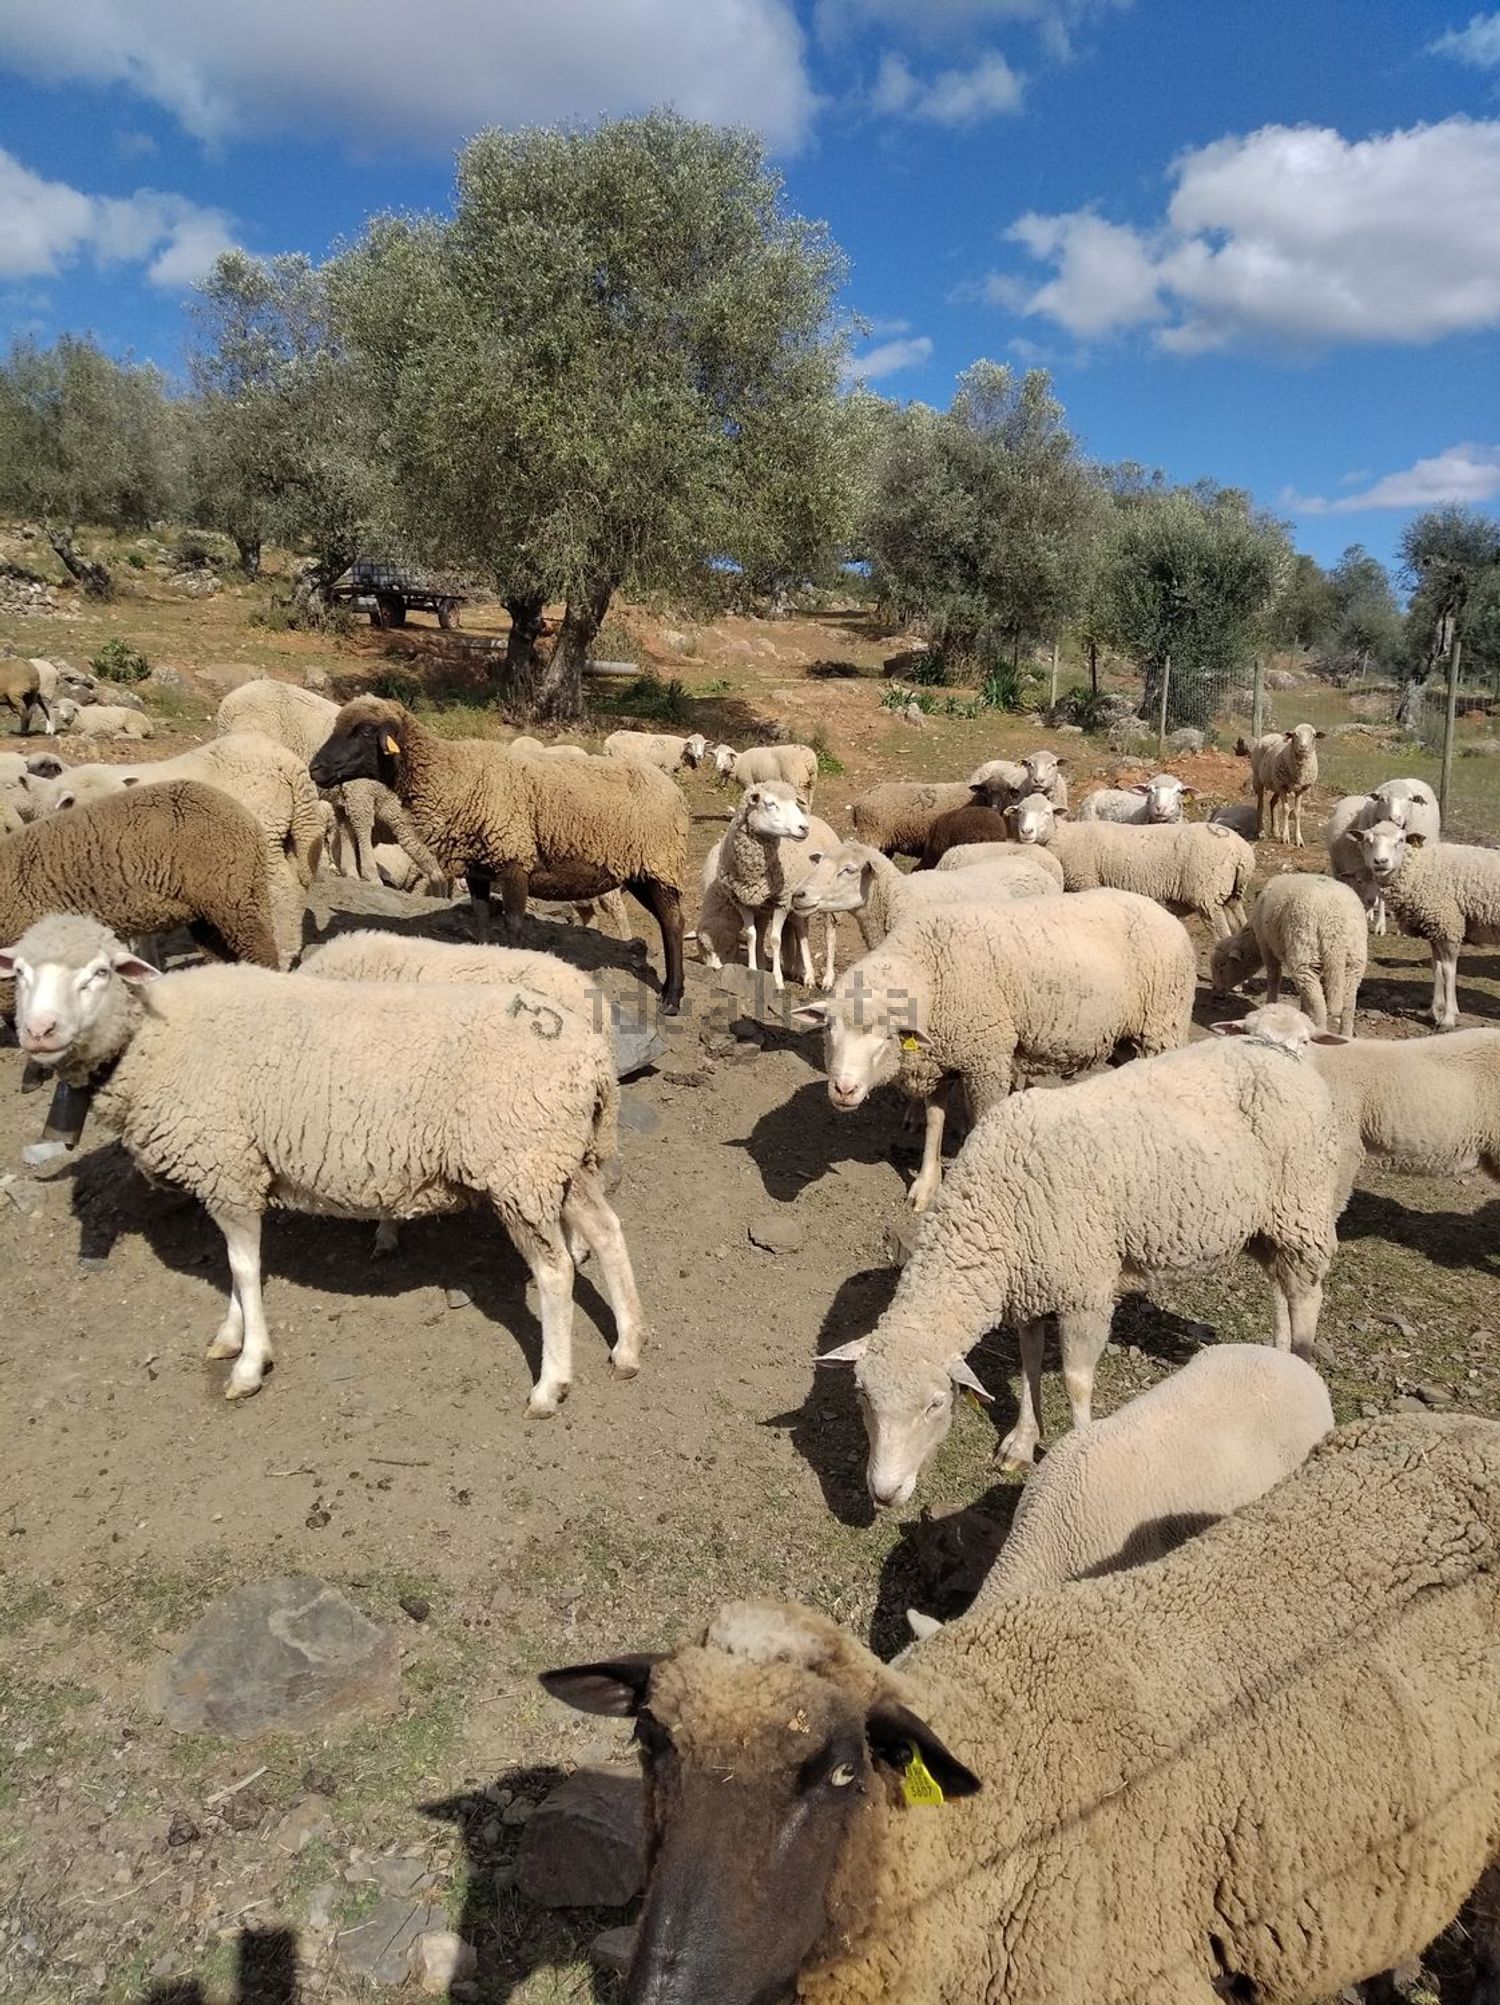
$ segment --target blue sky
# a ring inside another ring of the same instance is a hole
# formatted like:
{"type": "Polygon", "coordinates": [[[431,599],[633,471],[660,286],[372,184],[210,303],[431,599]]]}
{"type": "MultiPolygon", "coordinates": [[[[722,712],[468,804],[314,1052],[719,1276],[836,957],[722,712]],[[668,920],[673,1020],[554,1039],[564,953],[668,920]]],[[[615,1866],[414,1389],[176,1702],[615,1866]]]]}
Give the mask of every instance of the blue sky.
{"type": "Polygon", "coordinates": [[[185,288],[223,245],[324,254],[376,209],[445,207],[456,145],[482,125],[592,118],[670,101],[691,115],[758,126],[774,149],[795,208],[827,219],[853,262],[847,304],[871,325],[858,347],[862,374],[884,393],[947,404],[956,374],[978,355],[1047,367],[1088,450],[1245,486],[1293,521],[1301,546],[1328,562],[1355,539],[1388,557],[1412,508],[1445,499],[1500,506],[1500,15],[1416,0],[897,0],[344,0],[6,0],[0,12],[0,312],[10,334],[90,329],[110,347],[181,368],[185,288]]]}

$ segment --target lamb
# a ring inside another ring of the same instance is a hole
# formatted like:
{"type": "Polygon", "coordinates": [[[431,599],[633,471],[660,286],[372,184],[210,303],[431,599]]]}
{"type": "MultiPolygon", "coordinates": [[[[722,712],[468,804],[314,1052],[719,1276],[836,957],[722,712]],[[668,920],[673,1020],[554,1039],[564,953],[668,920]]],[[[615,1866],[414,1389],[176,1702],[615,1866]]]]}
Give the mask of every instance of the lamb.
{"type": "Polygon", "coordinates": [[[688,768],[696,768],[703,762],[708,744],[702,733],[696,733],[689,736],[618,730],[605,737],[602,749],[607,756],[637,758],[669,774],[688,768]]]}
{"type": "Polygon", "coordinates": [[[1207,819],[1211,825],[1226,827],[1250,843],[1258,840],[1261,833],[1260,815],[1256,807],[1249,803],[1224,803],[1212,810],[1207,819]]]}
{"type": "MultiPolygon", "coordinates": [[[[447,893],[447,879],[439,863],[420,838],[396,795],[377,781],[359,781],[326,790],[336,818],[337,839],[333,856],[339,870],[349,873],[346,847],[353,852],[353,876],[377,884],[381,877],[374,855],[377,828],[383,827],[416,864],[439,895],[447,893]]],[[[306,763],[326,741],[340,712],[338,704],[316,692],[266,678],[244,683],[223,698],[214,725],[219,737],[254,731],[277,741],[306,763]]]]}
{"type": "Polygon", "coordinates": [[[977,901],[1048,896],[1062,891],[1062,868],[1046,850],[1006,844],[968,846],[985,850],[983,871],[960,872],[953,862],[960,850],[949,850],[935,872],[904,874],[880,850],[852,840],[809,856],[810,868],[792,896],[793,914],[853,912],[867,950],[878,946],[901,919],[939,908],[977,901]]]}
{"type": "MultiPolygon", "coordinates": [[[[715,845],[705,863],[705,882],[697,925],[690,937],[696,942],[702,964],[714,970],[736,959],[745,943],[740,908],[716,875],[719,847],[715,845]]],[[[793,907],[787,914],[782,939],[790,938],[805,984],[811,986],[815,979],[806,919],[793,907]]],[[[825,917],[824,974],[819,986],[831,988],[836,957],[837,919],[831,912],[825,917]]],[[[759,908],[754,915],[758,940],[757,964],[769,968],[768,934],[772,913],[771,907],[759,908]]]]}
{"type": "Polygon", "coordinates": [[[1196,912],[1218,938],[1245,924],[1244,895],[1254,877],[1255,855],[1250,845],[1231,830],[1211,823],[1183,823],[1136,827],[1100,821],[1072,824],[1056,820],[1049,806],[1032,798],[1006,811],[1016,841],[1046,844],[1061,863],[1067,891],[1106,887],[1130,890],[1158,901],[1177,914],[1196,912]]]}
{"type": "Polygon", "coordinates": [[[1005,816],[994,808],[972,804],[940,814],[933,820],[916,866],[917,871],[934,870],[950,848],[983,843],[1001,843],[1007,840],[1009,832],[1005,816]]]}
{"type": "Polygon", "coordinates": [[[1491,1998],[1500,1967],[1493,1907],[1500,1787],[1500,1429],[1477,1417],[1397,1415],[1339,1429],[1289,1481],[1151,1566],[982,1605],[886,1666],[827,1616],[789,1603],[731,1603],[671,1653],[624,1654],[543,1674],[550,1695],[589,1712],[633,1719],[644,1764],[651,1875],[625,1995],[631,2000],[726,2005],[795,1997],[804,2005],[1033,2005],[1053,2000],[1209,2005],[1224,1996],[1305,2005],[1412,1959],[1456,1917],[1475,1885],[1480,1996],[1491,1998]]]}
{"type": "MultiPolygon", "coordinates": [[[[810,846],[837,847],[834,831],[808,812],[805,800],[789,782],[765,781],[748,786],[721,841],[713,847],[705,866],[704,889],[716,886],[719,898],[737,908],[749,967],[756,966],[758,915],[765,913],[765,934],[773,985],[779,992],[784,986],[781,959],[781,936],[797,889],[808,868],[810,846]]],[[[833,974],[834,926],[829,922],[824,987],[831,986],[833,974]]],[[[805,981],[812,983],[812,960],[804,929],[800,942],[805,981]]]]}
{"type": "Polygon", "coordinates": [[[40,717],[47,735],[54,735],[56,729],[51,706],[41,688],[41,679],[35,663],[28,660],[0,659],[0,706],[10,710],[17,718],[21,735],[29,735],[34,718],[40,717]]]}
{"type": "Polygon", "coordinates": [[[1039,791],[1059,813],[1069,806],[1068,780],[1061,770],[1067,759],[1043,748],[1025,754],[1020,762],[1025,772],[1025,780],[1017,790],[1018,797],[1039,791]]]}
{"type": "Polygon", "coordinates": [[[830,1099],[839,1110],[854,1110],[881,1082],[893,1077],[903,1094],[926,1103],[926,1137],[922,1165],[908,1199],[914,1211],[924,1212],[938,1191],[947,1096],[954,1081],[961,1081],[976,1118],[1003,1103],[1022,1071],[1076,1072],[1102,1064],[1126,1042],[1151,1055],[1172,1049],[1187,1040],[1196,985],[1196,954],[1183,926],[1150,901],[1122,892],[1098,891],[1071,898],[1029,899],[1008,904],[967,903],[902,919],[879,947],[847,970],[832,999],[793,1012],[794,1028],[823,1030],[830,1099]]]}
{"type": "Polygon", "coordinates": [[[966,783],[932,783],[884,782],[866,790],[852,802],[850,812],[858,839],[892,857],[899,855],[922,856],[935,819],[946,813],[980,805],[1002,810],[1028,791],[1029,773],[1023,765],[994,759],[980,766],[966,783]]]}
{"type": "Polygon", "coordinates": [[[1019,1328],[1023,1378],[1019,1417],[999,1452],[1014,1467],[1032,1462],[1041,1431],[1040,1383],[1045,1318],[1058,1318],[1064,1378],[1075,1426],[1088,1425],[1095,1365],[1108,1339],[1117,1287],[1196,1269],[1245,1250],[1273,1284],[1276,1347],[1308,1355],[1316,1333],[1323,1283],[1335,1250],[1335,1223],[1347,1200],[1356,1165],[1337,1131],[1332,1095],[1306,1056],[1306,1043],[1322,1035],[1299,1013],[1277,1006],[1301,1025],[1299,1050],[1238,1024],[1217,1026],[1229,1041],[1206,1040],[1055,1092],[1029,1092],[981,1116],[926,1217],[889,1307],[872,1334],[824,1355],[830,1361],[855,1363],[870,1446],[867,1481],[877,1505],[903,1504],[949,1428],[955,1385],[982,1391],[965,1355],[988,1330],[1008,1322],[1019,1328]]]}
{"type": "Polygon", "coordinates": [[[1266,733],[1247,744],[1242,738],[1235,747],[1238,754],[1249,759],[1258,820],[1262,826],[1266,795],[1271,799],[1271,837],[1303,846],[1302,817],[1303,801],[1318,779],[1316,744],[1326,733],[1308,723],[1300,723],[1288,731],[1266,733]]]}
{"type": "Polygon", "coordinates": [[[94,704],[80,709],[73,725],[73,734],[85,738],[126,738],[144,741],[154,736],[154,728],[150,719],[136,709],[120,704],[94,704]]]}
{"type": "Polygon", "coordinates": [[[1385,903],[1367,869],[1357,833],[1384,820],[1419,833],[1425,842],[1437,843],[1441,830],[1439,806],[1428,785],[1417,779],[1397,779],[1383,783],[1371,796],[1343,796],[1334,806],[1325,825],[1325,840],[1334,876],[1355,888],[1368,912],[1370,927],[1379,936],[1388,930],[1385,903]]]}
{"type": "Polygon", "coordinates": [[[1347,885],[1313,873],[1289,872],[1273,879],[1260,891],[1247,926],[1216,943],[1211,956],[1212,986],[1222,994],[1241,987],[1264,965],[1267,976],[1267,1002],[1278,1003],[1283,979],[1290,982],[1314,1025],[1321,1030],[1333,1025],[1346,1037],[1353,1035],[1358,988],[1367,966],[1367,928],[1364,908],[1357,894],[1347,885]]]}
{"type": "Polygon", "coordinates": [[[179,1184],[199,1198],[225,1237],[233,1283],[230,1305],[207,1355],[235,1359],[225,1396],[238,1400],[259,1390],[272,1354],[261,1297],[261,1222],[270,1207],[352,1217],[420,1217],[488,1201],[531,1270],[541,1299],[542,1367],[528,1404],[533,1415],[553,1414],[570,1387],[574,1245],[587,1245],[597,1257],[616,1320],[615,1371],[628,1378],[637,1372],[642,1332],[638,1297],[620,1224],[605,1198],[599,1171],[612,1152],[619,1092],[606,1036],[525,986],[430,984],[421,993],[421,1036],[414,1036],[411,987],[371,982],[355,995],[306,975],[204,967],[161,977],[95,921],[52,914],[0,956],[0,976],[15,975],[20,1043],[67,1084],[94,1090],[94,1107],[146,1173],[179,1184]]]}
{"type": "Polygon", "coordinates": [[[1171,774],[1157,773],[1150,781],[1121,788],[1101,788],[1087,795],[1077,808],[1080,821],[1102,820],[1126,824],[1176,823],[1183,820],[1183,799],[1196,797],[1196,789],[1171,774]]]}
{"type": "MultiPolygon", "coordinates": [[[[716,773],[721,780],[730,780],[742,789],[766,781],[784,782],[797,790],[810,803],[813,795],[818,772],[818,754],[814,748],[799,744],[777,744],[753,747],[735,754],[729,764],[716,760],[716,773]]],[[[720,754],[733,748],[720,747],[720,754]]]]}
{"type": "Polygon", "coordinates": [[[1411,1040],[1353,1039],[1315,1052],[1313,1061],[1332,1093],[1337,1110],[1363,1150],[1391,1169],[1422,1175],[1463,1175],[1478,1169],[1500,1181],[1500,1031],[1476,1028],[1439,1038],[1411,1040]]]}
{"type": "Polygon", "coordinates": [[[508,928],[518,929],[530,895],[576,902],[626,887],[654,915],[660,928],[664,955],[663,1011],[677,1014],[683,993],[681,886],[686,867],[687,807],[680,790],[666,776],[633,760],[519,758],[483,740],[445,740],[425,728],[402,705],[367,696],[345,705],[326,744],[310,764],[319,785],[340,784],[352,778],[376,778],[393,789],[446,872],[466,875],[481,931],[487,928],[490,885],[499,880],[508,928]]]}
{"type": "Polygon", "coordinates": [[[1438,1028],[1451,1029],[1457,1024],[1456,971],[1461,945],[1500,943],[1500,850],[1444,842],[1428,844],[1421,834],[1385,820],[1358,832],[1356,839],[1381,899],[1402,930],[1428,941],[1432,953],[1434,982],[1431,1015],[1438,1028]]]}

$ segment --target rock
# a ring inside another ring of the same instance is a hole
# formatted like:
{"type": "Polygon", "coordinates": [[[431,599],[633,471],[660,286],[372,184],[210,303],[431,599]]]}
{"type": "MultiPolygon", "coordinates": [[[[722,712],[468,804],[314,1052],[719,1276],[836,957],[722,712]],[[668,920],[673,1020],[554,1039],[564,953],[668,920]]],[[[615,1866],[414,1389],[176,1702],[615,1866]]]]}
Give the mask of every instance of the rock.
{"type": "Polygon", "coordinates": [[[538,1806],[531,1799],[521,1798],[510,1803],[503,1808],[501,1814],[502,1825],[515,1828],[528,1824],[538,1806]]]}
{"type": "Polygon", "coordinates": [[[1393,1405],[1395,1411],[1407,1413],[1422,1413],[1428,1410],[1424,1402],[1415,1396],[1403,1394],[1395,1398],[1393,1405]]]}
{"type": "Polygon", "coordinates": [[[200,1827],[188,1813],[180,1810],[173,1814],[166,1837],[166,1842],[169,1848],[179,1848],[198,1840],[201,1836],[200,1827]]]}
{"type": "Polygon", "coordinates": [[[184,687],[184,680],[181,674],[172,668],[159,666],[152,669],[150,679],[154,687],[164,690],[180,692],[184,687]]]}
{"type": "Polygon", "coordinates": [[[1450,1407],[1454,1403],[1455,1395],[1452,1389],[1441,1384],[1430,1382],[1417,1385],[1415,1391],[1417,1399],[1430,1408],[1450,1407]]]}
{"type": "Polygon", "coordinates": [[[213,663],[196,670],[198,681],[222,693],[226,693],[257,677],[257,669],[248,663],[213,663]]]}
{"type": "Polygon", "coordinates": [[[415,1623],[424,1623],[430,1614],[430,1602],[424,1597],[413,1595],[407,1595],[400,1598],[399,1604],[405,1614],[415,1623]]]}
{"type": "Polygon", "coordinates": [[[625,1976],[634,1953],[638,1928],[632,1926],[608,1930],[594,1938],[589,1949],[590,1960],[598,1967],[611,1974],[625,1976]]]}
{"type": "Polygon", "coordinates": [[[644,1880],[644,1839],[642,1825],[642,1786],[638,1776],[621,1769],[588,1767],[573,1774],[539,1806],[525,1828],[517,1863],[517,1886],[526,1899],[547,1907],[624,1905],[640,1891],[644,1880]]]}
{"type": "Polygon", "coordinates": [[[1111,750],[1125,753],[1136,741],[1147,733],[1147,727],[1142,719],[1133,715],[1118,719],[1109,726],[1106,736],[1111,750]]]}
{"type": "Polygon", "coordinates": [[[1271,690],[1286,691],[1300,688],[1303,678],[1292,671],[1271,669],[1266,671],[1264,678],[1265,686],[1271,690]]]}
{"type": "Polygon", "coordinates": [[[761,1215],[750,1221],[746,1230],[751,1243],[773,1254],[795,1254],[804,1247],[806,1239],[806,1229],[799,1220],[784,1214],[769,1213],[761,1215]]]}
{"type": "Polygon", "coordinates": [[[900,714],[907,724],[921,727],[926,725],[927,717],[919,702],[912,698],[900,714]]]}
{"type": "Polygon", "coordinates": [[[414,1967],[420,1988],[425,1995],[440,1995],[456,1982],[465,1982],[473,1977],[477,1969],[477,1955],[474,1947],[448,1928],[425,1931],[418,1939],[415,1946],[414,1967]]]}
{"type": "Polygon", "coordinates": [[[1379,1417],[1383,1410],[1378,1403],[1364,1399],[1359,1404],[1358,1410],[1361,1417],[1369,1419],[1379,1417]]]}
{"type": "Polygon", "coordinates": [[[299,1854],[312,1840],[325,1838],[331,1833],[332,1823],[325,1802],[316,1797],[309,1797],[293,1805],[283,1817],[273,1833],[273,1842],[281,1852],[291,1855],[299,1854]]]}
{"type": "Polygon", "coordinates": [[[1478,1328],[1471,1332],[1470,1341],[1474,1343],[1492,1344],[1496,1341],[1495,1333],[1485,1328],[1478,1328]]]}
{"type": "Polygon", "coordinates": [[[327,694],[331,686],[328,671],[317,664],[307,664],[302,671],[302,682],[304,687],[316,693],[327,694]]]}
{"type": "Polygon", "coordinates": [[[915,1246],[920,1220],[909,1209],[904,1208],[886,1226],[884,1237],[884,1248],[887,1258],[893,1265],[904,1266],[915,1246]]]}
{"type": "Polygon", "coordinates": [[[1054,728],[1061,735],[1069,735],[1084,736],[1084,726],[1074,723],[1061,723],[1054,728]]]}
{"type": "Polygon", "coordinates": [[[1387,1323],[1405,1340],[1410,1341],[1417,1336],[1417,1331],[1414,1325],[1398,1314],[1389,1314],[1386,1319],[1387,1323]]]}
{"type": "Polygon", "coordinates": [[[446,1916],[441,1905],[389,1897],[382,1898],[368,1917],[338,1935],[336,1942],[340,1957],[351,1971],[374,1984],[395,1986],[405,1982],[409,1974],[414,1948],[422,1935],[445,1928],[446,1916]]]}
{"type": "Polygon", "coordinates": [[[308,1924],[312,1930],[321,1933],[327,1930],[331,1923],[333,1908],[340,1892],[335,1882],[324,1882],[314,1888],[308,1898],[308,1924]]]}
{"type": "Polygon", "coordinates": [[[158,1706],[168,1725],[180,1732],[209,1732],[240,1738],[270,1731],[302,1733],[321,1729],[351,1715],[393,1711],[399,1697],[400,1663],[393,1634],[370,1620],[332,1586],[311,1576],[283,1576],[237,1589],[212,1605],[162,1672],[158,1706]]]}
{"type": "Polygon", "coordinates": [[[466,1290],[451,1287],[445,1290],[445,1304],[451,1310],[458,1310],[472,1306],[472,1298],[466,1290]]]}
{"type": "Polygon", "coordinates": [[[1166,743],[1171,750],[1180,754],[1192,754],[1201,753],[1205,746],[1205,734],[1201,730],[1191,727],[1179,727],[1168,734],[1166,743]]]}
{"type": "Polygon", "coordinates": [[[267,1803],[263,1794],[255,1788],[246,1788],[231,1794],[218,1810],[218,1815],[227,1828],[239,1832],[253,1831],[259,1827],[266,1813],[267,1803]]]}
{"type": "Polygon", "coordinates": [[[621,1105],[618,1118],[621,1127],[643,1135],[652,1135],[661,1128],[661,1115],[654,1107],[637,1099],[625,1099],[621,1105]]]}

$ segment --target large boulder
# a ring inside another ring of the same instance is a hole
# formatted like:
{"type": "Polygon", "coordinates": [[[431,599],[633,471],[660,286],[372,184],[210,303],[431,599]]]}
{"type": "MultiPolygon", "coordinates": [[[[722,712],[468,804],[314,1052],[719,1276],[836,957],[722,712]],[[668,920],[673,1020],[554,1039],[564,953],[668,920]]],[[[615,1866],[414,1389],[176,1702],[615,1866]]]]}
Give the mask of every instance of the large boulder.
{"type": "Polygon", "coordinates": [[[645,1869],[642,1784],[637,1774],[616,1767],[581,1768],[548,1796],[526,1823],[517,1863],[517,1887],[527,1899],[547,1907],[613,1907],[627,1904],[643,1888],[645,1869]]]}

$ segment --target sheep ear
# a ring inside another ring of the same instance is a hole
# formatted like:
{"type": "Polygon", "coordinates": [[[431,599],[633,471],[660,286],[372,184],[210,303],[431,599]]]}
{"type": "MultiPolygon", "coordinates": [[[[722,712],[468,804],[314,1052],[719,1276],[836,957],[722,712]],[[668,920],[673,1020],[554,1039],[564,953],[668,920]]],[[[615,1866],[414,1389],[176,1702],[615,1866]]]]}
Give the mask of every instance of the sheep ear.
{"type": "Polygon", "coordinates": [[[1321,729],[1316,729],[1314,735],[1316,739],[1323,739],[1327,736],[1325,730],[1321,729]]]}
{"type": "Polygon", "coordinates": [[[1420,848],[1424,846],[1427,840],[1424,834],[1408,829],[1404,831],[1406,843],[1409,848],[1420,848]]]}
{"type": "Polygon", "coordinates": [[[1337,1046],[1349,1044],[1354,1040],[1338,1034],[1325,1031],[1319,1032],[1315,1030],[1310,1041],[1318,1045],[1337,1046]]]}
{"type": "Polygon", "coordinates": [[[633,1717],[641,1710],[646,1698],[652,1672],[664,1653],[632,1655],[602,1662],[563,1667],[540,1674],[539,1681],[548,1694],[576,1710],[615,1717],[633,1717]]]}
{"type": "Polygon", "coordinates": [[[868,1344],[868,1337],[861,1337],[820,1355],[815,1360],[815,1364],[857,1363],[864,1357],[868,1344]]]}
{"type": "Polygon", "coordinates": [[[992,1397],[963,1357],[956,1356],[948,1361],[947,1369],[949,1376],[953,1383],[971,1392],[984,1401],[991,1402],[992,1397]]]}
{"type": "Polygon", "coordinates": [[[1180,786],[1179,791],[1184,797],[1196,798],[1198,793],[1197,788],[1185,783],[1180,786]]]}
{"type": "Polygon", "coordinates": [[[797,1007],[791,1014],[790,1021],[794,1029],[807,1031],[823,1029],[826,1025],[829,1015],[829,1005],[825,1002],[814,1002],[797,1007]]]}
{"type": "Polygon", "coordinates": [[[1144,783],[1134,783],[1126,790],[1143,796],[1150,794],[1150,787],[1144,783]]]}
{"type": "Polygon", "coordinates": [[[897,1036],[902,1048],[908,1050],[930,1050],[932,1041],[928,1033],[917,1027],[912,1026],[897,1030],[893,1028],[891,1034],[897,1036]]]}
{"type": "Polygon", "coordinates": [[[866,1739],[873,1758],[901,1775],[908,1786],[908,1801],[917,1803],[972,1796],[982,1788],[981,1780],[952,1754],[927,1723],[895,1700],[875,1703],[866,1717],[866,1739]],[[914,1785],[913,1769],[925,1769],[924,1788],[920,1795],[914,1785]],[[930,1788],[934,1782],[941,1794],[935,1799],[930,1788]]]}
{"type": "Polygon", "coordinates": [[[27,759],[27,773],[38,778],[52,778],[59,777],[65,769],[62,761],[54,755],[38,754],[27,759]]]}
{"type": "Polygon", "coordinates": [[[16,963],[15,959],[17,948],[13,946],[0,951],[0,980],[9,981],[15,979],[16,963]]]}
{"type": "Polygon", "coordinates": [[[131,986],[142,986],[161,977],[162,971],[143,959],[123,949],[111,959],[112,970],[131,986]]]}
{"type": "Polygon", "coordinates": [[[1213,1035],[1222,1037],[1241,1036],[1248,1035],[1244,1023],[1237,1020],[1223,1020],[1212,1023],[1209,1027],[1213,1035]]]}

